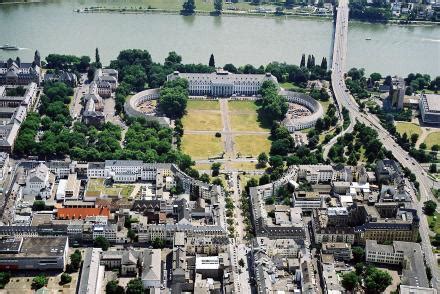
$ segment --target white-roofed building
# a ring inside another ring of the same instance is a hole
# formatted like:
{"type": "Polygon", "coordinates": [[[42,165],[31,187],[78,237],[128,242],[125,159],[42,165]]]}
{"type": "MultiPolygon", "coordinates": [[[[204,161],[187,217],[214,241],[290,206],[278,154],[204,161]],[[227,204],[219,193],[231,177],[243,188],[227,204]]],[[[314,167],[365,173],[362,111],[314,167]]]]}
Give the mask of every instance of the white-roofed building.
{"type": "Polygon", "coordinates": [[[419,107],[421,116],[424,123],[429,123],[440,124],[440,95],[438,94],[426,94],[422,93],[420,96],[419,107]]]}

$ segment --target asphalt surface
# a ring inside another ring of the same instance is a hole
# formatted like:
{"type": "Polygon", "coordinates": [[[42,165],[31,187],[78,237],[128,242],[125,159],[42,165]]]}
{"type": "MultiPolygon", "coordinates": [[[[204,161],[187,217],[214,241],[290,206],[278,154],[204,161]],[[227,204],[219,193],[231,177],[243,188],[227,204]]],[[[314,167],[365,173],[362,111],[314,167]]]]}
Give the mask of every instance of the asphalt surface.
{"type": "Polygon", "coordinates": [[[332,69],[332,86],[335,96],[340,108],[344,107],[348,109],[350,114],[351,122],[350,126],[346,131],[351,131],[356,120],[375,129],[378,133],[379,138],[386,149],[391,151],[396,160],[404,167],[408,168],[415,174],[420,185],[420,201],[413,199],[413,205],[418,211],[421,218],[420,223],[420,232],[422,239],[421,247],[425,255],[426,264],[431,268],[433,277],[431,281],[433,288],[440,289],[440,276],[436,258],[432,251],[432,247],[429,238],[429,229],[426,217],[422,212],[423,202],[431,199],[436,201],[431,192],[431,188],[433,184],[432,180],[428,178],[426,173],[421,165],[414,159],[410,157],[406,151],[401,148],[381,125],[379,119],[374,115],[361,113],[357,104],[351,96],[346,86],[344,77],[347,52],[348,18],[349,11],[348,6],[348,0],[340,0],[338,7],[335,34],[332,69]]]}

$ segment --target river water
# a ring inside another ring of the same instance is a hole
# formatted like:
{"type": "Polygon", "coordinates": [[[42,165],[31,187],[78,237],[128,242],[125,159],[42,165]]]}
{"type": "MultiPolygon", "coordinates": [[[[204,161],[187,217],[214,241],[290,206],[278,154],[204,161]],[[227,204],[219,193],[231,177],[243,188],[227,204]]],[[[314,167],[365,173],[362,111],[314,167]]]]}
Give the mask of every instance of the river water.
{"type": "MultiPolygon", "coordinates": [[[[273,61],[277,61],[298,64],[302,53],[314,54],[318,61],[324,56],[329,57],[331,49],[332,22],[328,20],[297,18],[289,18],[188,16],[156,14],[89,14],[72,12],[74,9],[105,4],[128,3],[121,0],[94,1],[72,0],[58,0],[43,3],[4,5],[0,5],[0,44],[9,43],[26,49],[18,51],[0,51],[0,60],[19,55],[24,61],[32,58],[34,50],[38,49],[43,57],[50,53],[57,53],[94,56],[94,49],[98,47],[104,64],[115,58],[121,49],[134,48],[148,49],[155,61],[162,62],[169,51],[175,51],[182,55],[185,63],[195,62],[208,63],[210,54],[214,53],[217,66],[232,62],[236,65],[252,64],[257,66],[273,61]]],[[[440,26],[405,26],[374,24],[351,22],[349,27],[348,50],[348,67],[363,67],[368,72],[405,75],[411,72],[420,72],[432,75],[440,75],[440,26]]],[[[136,6],[137,0],[128,2],[136,6]]]]}

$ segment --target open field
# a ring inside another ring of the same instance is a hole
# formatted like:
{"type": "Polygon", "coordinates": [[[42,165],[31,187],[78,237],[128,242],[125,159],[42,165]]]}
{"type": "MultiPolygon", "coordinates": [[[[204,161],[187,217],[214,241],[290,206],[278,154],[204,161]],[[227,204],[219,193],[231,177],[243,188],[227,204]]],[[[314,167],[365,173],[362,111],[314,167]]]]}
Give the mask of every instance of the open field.
{"type": "Polygon", "coordinates": [[[258,121],[257,114],[255,113],[247,113],[245,114],[230,114],[230,118],[232,131],[251,131],[249,132],[255,131],[260,132],[265,131],[269,131],[269,130],[262,127],[258,121]]]}
{"type": "Polygon", "coordinates": [[[428,149],[431,149],[433,145],[440,145],[440,131],[438,132],[434,132],[429,134],[426,138],[424,142],[427,146],[428,149]]]}
{"type": "Polygon", "coordinates": [[[232,101],[228,101],[228,104],[229,112],[247,112],[254,113],[258,110],[259,106],[256,105],[254,101],[248,101],[234,100],[230,100],[232,101]]]}
{"type": "Polygon", "coordinates": [[[87,186],[87,193],[93,193],[100,192],[103,194],[110,196],[115,196],[119,195],[124,198],[128,198],[132,193],[134,189],[134,185],[120,184],[114,184],[110,187],[111,186],[105,186],[104,181],[104,179],[90,179],[87,186]]]}
{"type": "Polygon", "coordinates": [[[405,132],[407,134],[408,138],[410,138],[412,134],[416,134],[420,135],[422,131],[421,130],[420,126],[417,125],[413,123],[407,122],[396,122],[396,128],[397,132],[401,134],[402,136],[405,132]]]}
{"type": "Polygon", "coordinates": [[[203,163],[199,163],[195,165],[194,168],[198,170],[209,170],[211,169],[211,165],[213,164],[203,163]]]}
{"type": "Polygon", "coordinates": [[[234,162],[230,164],[230,165],[232,169],[243,170],[262,170],[262,168],[257,168],[257,163],[249,162],[234,162]]]}
{"type": "Polygon", "coordinates": [[[236,135],[234,137],[235,147],[235,151],[243,156],[248,156],[252,155],[253,157],[257,157],[260,153],[265,152],[267,153],[270,150],[271,142],[268,138],[268,135],[236,135]]]}
{"type": "Polygon", "coordinates": [[[200,110],[220,110],[219,105],[219,101],[207,100],[188,100],[186,111],[200,110]]]}
{"type": "Polygon", "coordinates": [[[224,148],[222,143],[221,138],[217,138],[213,135],[186,134],[183,135],[181,148],[183,152],[189,155],[194,159],[205,159],[209,157],[216,156],[223,152],[224,148]]]}
{"type": "Polygon", "coordinates": [[[216,113],[217,112],[192,111],[188,111],[186,115],[183,117],[182,122],[185,130],[189,130],[212,131],[220,131],[222,128],[221,116],[220,112],[216,113]]]}

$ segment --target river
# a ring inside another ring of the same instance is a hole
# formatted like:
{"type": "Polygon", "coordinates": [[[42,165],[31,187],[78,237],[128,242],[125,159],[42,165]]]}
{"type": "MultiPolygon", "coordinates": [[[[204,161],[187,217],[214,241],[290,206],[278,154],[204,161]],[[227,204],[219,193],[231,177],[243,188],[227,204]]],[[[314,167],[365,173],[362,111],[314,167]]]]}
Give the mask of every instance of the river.
{"type": "MultiPolygon", "coordinates": [[[[232,62],[236,65],[252,64],[257,66],[273,61],[277,61],[298,64],[302,53],[314,54],[317,60],[330,55],[332,27],[331,21],[322,19],[251,17],[235,17],[189,16],[154,14],[116,14],[105,13],[95,14],[75,13],[73,9],[112,3],[128,3],[121,0],[94,1],[72,0],[59,0],[41,3],[0,5],[0,44],[9,43],[26,49],[18,51],[0,51],[0,59],[18,56],[24,61],[32,58],[34,50],[38,49],[43,57],[50,53],[56,53],[94,56],[95,47],[99,48],[102,61],[106,64],[123,49],[134,48],[148,49],[155,61],[162,62],[169,51],[175,51],[182,55],[184,63],[196,62],[207,63],[212,52],[215,56],[217,66],[232,62]]],[[[402,26],[351,22],[349,27],[348,50],[348,67],[363,67],[368,72],[379,72],[383,74],[391,74],[406,75],[411,72],[420,72],[432,75],[440,75],[440,26],[402,26]]]]}

